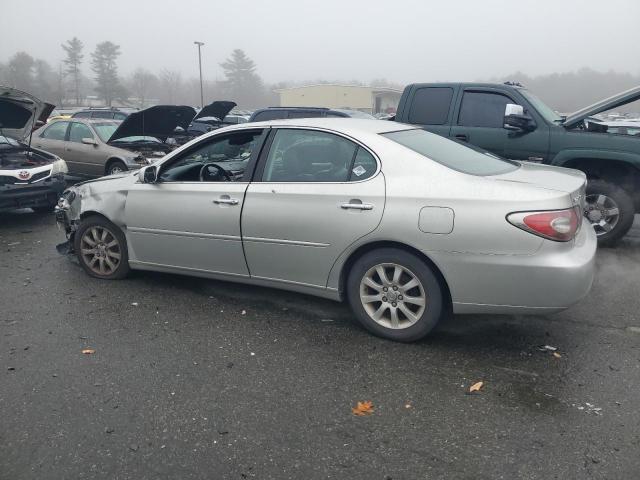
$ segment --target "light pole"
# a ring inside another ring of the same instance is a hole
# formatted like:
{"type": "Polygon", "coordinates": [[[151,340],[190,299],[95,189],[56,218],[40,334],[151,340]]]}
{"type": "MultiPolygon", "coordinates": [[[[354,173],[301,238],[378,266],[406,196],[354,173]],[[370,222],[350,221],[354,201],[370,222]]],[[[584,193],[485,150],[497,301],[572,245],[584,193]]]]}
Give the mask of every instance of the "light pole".
{"type": "Polygon", "coordinates": [[[204,107],[203,96],[203,83],[202,72],[201,51],[201,47],[206,44],[203,43],[205,42],[195,41],[194,40],[194,44],[196,44],[198,48],[199,69],[200,85],[201,109],[202,108],[204,107]]]}

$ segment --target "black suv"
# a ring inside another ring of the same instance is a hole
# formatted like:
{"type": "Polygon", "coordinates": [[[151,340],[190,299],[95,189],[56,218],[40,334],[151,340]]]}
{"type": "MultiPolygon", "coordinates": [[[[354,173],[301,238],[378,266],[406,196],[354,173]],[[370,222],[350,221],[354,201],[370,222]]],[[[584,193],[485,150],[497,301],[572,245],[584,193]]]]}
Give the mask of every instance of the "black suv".
{"type": "Polygon", "coordinates": [[[374,117],[366,113],[357,110],[341,109],[334,109],[315,107],[268,107],[270,108],[261,109],[254,111],[248,122],[254,122],[281,119],[305,118],[326,117],[359,118],[374,119],[374,117]]]}

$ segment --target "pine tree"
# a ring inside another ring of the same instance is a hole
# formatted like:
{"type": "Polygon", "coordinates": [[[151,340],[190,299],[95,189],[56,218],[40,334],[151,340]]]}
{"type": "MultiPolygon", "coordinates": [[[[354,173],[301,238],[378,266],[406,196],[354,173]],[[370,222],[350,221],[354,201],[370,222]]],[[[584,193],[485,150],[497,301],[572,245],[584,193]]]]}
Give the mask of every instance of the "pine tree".
{"type": "Polygon", "coordinates": [[[83,48],[83,44],[77,37],[73,37],[72,39],[61,45],[66,54],[66,59],[63,61],[66,66],[65,73],[72,76],[74,88],[74,94],[76,105],[79,105],[80,101],[80,81],[81,77],[80,66],[84,56],[82,52],[83,48]]]}
{"type": "Polygon", "coordinates": [[[96,85],[96,90],[100,97],[104,99],[107,106],[111,106],[114,99],[122,96],[123,92],[123,88],[120,84],[118,76],[116,60],[120,54],[120,47],[108,40],[97,45],[95,50],[92,54],[91,68],[95,74],[96,85]]]}

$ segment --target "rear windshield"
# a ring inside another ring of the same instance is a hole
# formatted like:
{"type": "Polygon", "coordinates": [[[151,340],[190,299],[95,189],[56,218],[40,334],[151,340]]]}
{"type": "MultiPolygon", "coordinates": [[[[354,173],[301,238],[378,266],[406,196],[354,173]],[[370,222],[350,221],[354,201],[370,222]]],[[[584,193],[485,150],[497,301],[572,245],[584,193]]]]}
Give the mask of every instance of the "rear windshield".
{"type": "Polygon", "coordinates": [[[454,170],[468,174],[482,176],[503,174],[517,169],[519,165],[517,163],[502,159],[486,151],[467,146],[421,129],[411,129],[380,134],[426,157],[454,170]]]}

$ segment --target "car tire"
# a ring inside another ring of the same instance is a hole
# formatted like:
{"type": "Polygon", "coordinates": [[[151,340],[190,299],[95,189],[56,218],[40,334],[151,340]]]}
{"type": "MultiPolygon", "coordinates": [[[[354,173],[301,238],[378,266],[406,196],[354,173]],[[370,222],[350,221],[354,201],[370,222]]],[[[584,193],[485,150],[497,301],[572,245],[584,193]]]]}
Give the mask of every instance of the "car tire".
{"type": "Polygon", "coordinates": [[[123,172],[126,172],[128,169],[125,164],[125,163],[119,160],[117,160],[109,162],[106,171],[106,175],[111,175],[123,172]]]}
{"type": "Polygon", "coordinates": [[[130,270],[128,262],[128,254],[125,236],[117,226],[103,217],[94,215],[83,219],[74,237],[74,248],[81,266],[88,274],[96,278],[112,280],[121,279],[127,276],[130,270]]]}
{"type": "Polygon", "coordinates": [[[416,255],[397,248],[382,248],[366,253],[355,262],[349,272],[347,280],[347,297],[353,312],[362,326],[377,336],[400,342],[414,342],[426,336],[446,314],[446,304],[442,285],[431,267],[416,255]],[[387,278],[382,279],[381,273],[387,278]]]}
{"type": "Polygon", "coordinates": [[[586,208],[585,212],[586,220],[590,222],[596,231],[599,246],[606,247],[614,246],[630,229],[634,221],[635,210],[633,201],[626,191],[615,185],[603,180],[589,180],[586,189],[586,208]],[[617,215],[610,214],[617,211],[617,215]]]}

